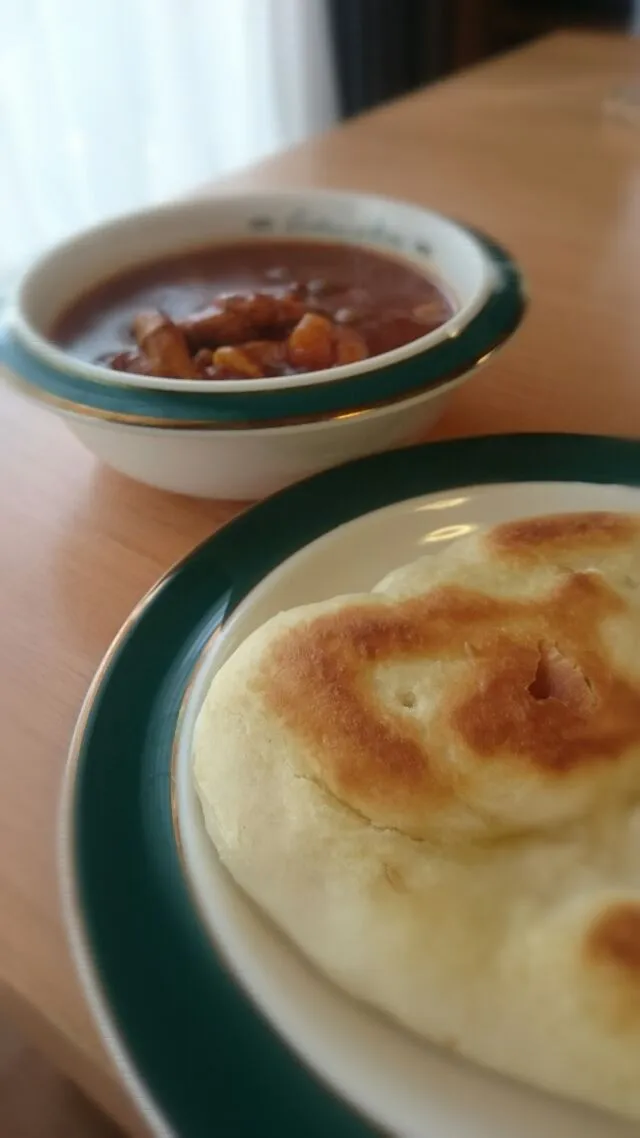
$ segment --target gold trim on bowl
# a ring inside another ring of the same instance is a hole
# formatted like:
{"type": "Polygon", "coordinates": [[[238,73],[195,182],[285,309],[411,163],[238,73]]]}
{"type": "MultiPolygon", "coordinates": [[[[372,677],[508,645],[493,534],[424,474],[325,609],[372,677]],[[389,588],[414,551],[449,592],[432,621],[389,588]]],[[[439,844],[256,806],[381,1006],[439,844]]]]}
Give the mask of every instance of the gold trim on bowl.
{"type": "Polygon", "coordinates": [[[30,398],[63,413],[70,413],[80,417],[118,424],[164,430],[241,431],[300,426],[350,419],[386,407],[390,407],[410,400],[428,392],[435,392],[465,375],[470,375],[489,360],[508,340],[513,332],[510,328],[493,343],[479,359],[470,364],[464,364],[448,373],[436,381],[430,380],[423,385],[387,398],[355,406],[346,411],[328,411],[302,416],[292,416],[275,419],[220,421],[184,420],[151,417],[111,411],[72,401],[45,391],[11,371],[11,382],[30,398]]]}

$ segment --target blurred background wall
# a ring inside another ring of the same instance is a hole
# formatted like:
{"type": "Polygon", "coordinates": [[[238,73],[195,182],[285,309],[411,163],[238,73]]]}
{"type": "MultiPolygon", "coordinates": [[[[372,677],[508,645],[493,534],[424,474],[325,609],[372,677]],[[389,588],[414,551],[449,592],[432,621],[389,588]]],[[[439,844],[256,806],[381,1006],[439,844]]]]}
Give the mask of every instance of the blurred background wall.
{"type": "Polygon", "coordinates": [[[579,28],[623,31],[633,26],[640,5],[630,0],[329,0],[333,35],[338,64],[341,112],[348,115],[363,110],[389,98],[560,28],[579,28]]]}
{"type": "Polygon", "coordinates": [[[67,234],[109,216],[187,192],[199,184],[267,156],[349,116],[560,26],[626,29],[634,22],[632,0],[50,0],[0,0],[0,298],[30,258],[67,234]]]}

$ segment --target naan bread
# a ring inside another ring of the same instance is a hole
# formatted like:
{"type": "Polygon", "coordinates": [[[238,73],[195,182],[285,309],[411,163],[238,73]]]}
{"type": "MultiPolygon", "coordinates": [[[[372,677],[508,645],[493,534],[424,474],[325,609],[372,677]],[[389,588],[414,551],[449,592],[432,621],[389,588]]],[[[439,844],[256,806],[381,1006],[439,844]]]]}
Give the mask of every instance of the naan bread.
{"type": "Polygon", "coordinates": [[[612,514],[574,514],[502,524],[391,574],[373,593],[345,597],[280,614],[246,640],[215,676],[199,717],[195,740],[195,778],[208,832],[230,873],[314,963],[339,985],[431,1040],[530,1083],[640,1119],[640,517],[612,514]]]}

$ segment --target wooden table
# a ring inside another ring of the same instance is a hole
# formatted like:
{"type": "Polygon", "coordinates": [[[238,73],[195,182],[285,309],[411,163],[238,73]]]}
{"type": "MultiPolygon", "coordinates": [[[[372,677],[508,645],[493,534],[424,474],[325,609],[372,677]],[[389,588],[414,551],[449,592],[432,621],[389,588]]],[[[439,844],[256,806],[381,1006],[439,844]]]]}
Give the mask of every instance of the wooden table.
{"type": "MultiPolygon", "coordinates": [[[[515,341],[477,380],[460,391],[437,434],[445,436],[516,430],[569,430],[627,435],[640,434],[640,129],[603,116],[602,102],[619,84],[640,78],[640,43],[615,37],[559,35],[361,119],[238,177],[224,187],[333,186],[386,193],[428,204],[486,229],[510,247],[525,267],[533,299],[530,316],[515,341]]],[[[237,511],[232,504],[190,501],[142,488],[100,467],[51,416],[4,389],[0,393],[0,722],[2,729],[0,816],[0,985],[8,1006],[26,1031],[104,1107],[133,1130],[137,1126],[92,1027],[71,968],[60,919],[55,868],[54,837],[58,791],[72,725],[92,673],[127,613],[162,571],[237,511]]]]}

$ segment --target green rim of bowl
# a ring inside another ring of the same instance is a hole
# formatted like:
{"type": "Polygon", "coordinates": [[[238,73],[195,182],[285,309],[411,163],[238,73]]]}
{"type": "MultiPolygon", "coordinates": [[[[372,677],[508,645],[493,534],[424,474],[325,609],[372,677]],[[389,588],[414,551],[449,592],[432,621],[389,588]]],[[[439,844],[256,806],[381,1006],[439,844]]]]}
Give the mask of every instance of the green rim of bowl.
{"type": "Polygon", "coordinates": [[[429,492],[482,483],[545,480],[640,485],[640,443],[598,437],[525,435],[482,438],[426,445],[364,459],[330,471],[284,491],[232,521],[173,569],[135,610],[108,655],[87,698],[72,747],[61,836],[67,921],[88,996],[120,1069],[158,1133],[200,1138],[216,1134],[245,1138],[371,1138],[375,1128],[330,1093],[279,1038],[232,979],[204,930],[184,878],[172,820],[171,785],[172,750],[179,710],[195,664],[213,631],[263,577],[298,549],[336,527],[373,510],[429,492]]]}
{"type": "Polygon", "coordinates": [[[6,325],[0,347],[0,358],[33,395],[61,409],[82,415],[152,426],[205,426],[233,427],[263,426],[336,417],[385,405],[437,388],[473,370],[484,358],[513,334],[523,317],[526,305],[524,285],[517,264],[501,246],[474,231],[492,270],[495,283],[483,307],[459,334],[398,363],[377,367],[361,375],[304,387],[261,391],[259,384],[249,392],[216,392],[215,384],[203,385],[203,392],[185,392],[128,386],[125,382],[112,385],[73,376],[45,365],[25,348],[6,325]]]}

